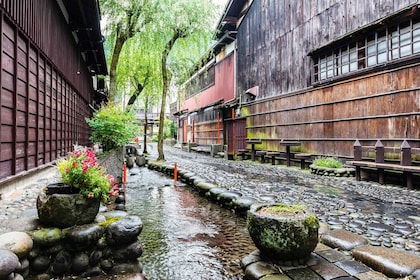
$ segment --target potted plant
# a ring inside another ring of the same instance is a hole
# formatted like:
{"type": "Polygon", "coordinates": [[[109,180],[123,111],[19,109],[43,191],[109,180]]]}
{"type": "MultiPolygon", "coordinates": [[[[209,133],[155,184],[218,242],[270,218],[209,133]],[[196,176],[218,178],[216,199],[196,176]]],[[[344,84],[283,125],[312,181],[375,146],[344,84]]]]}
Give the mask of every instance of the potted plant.
{"type": "Polygon", "coordinates": [[[317,157],[313,162],[310,166],[309,165],[312,174],[320,175],[322,176],[345,177],[350,177],[354,175],[354,168],[345,167],[342,162],[338,159],[334,157],[317,157]]]}
{"type": "Polygon", "coordinates": [[[318,242],[318,236],[319,222],[317,216],[310,211],[305,205],[289,205],[278,203],[273,204],[253,204],[247,214],[247,227],[250,235],[257,248],[260,250],[261,256],[274,260],[284,261],[305,260],[315,248],[318,242]]]}
{"type": "Polygon", "coordinates": [[[100,202],[106,203],[111,195],[118,196],[118,186],[112,176],[106,173],[105,169],[97,164],[97,159],[94,152],[90,148],[75,149],[70,155],[63,159],[58,160],[57,165],[59,171],[62,177],[62,182],[48,185],[38,197],[37,202],[38,215],[41,223],[62,228],[78,224],[83,224],[92,222],[96,216],[99,210],[100,202]]]}

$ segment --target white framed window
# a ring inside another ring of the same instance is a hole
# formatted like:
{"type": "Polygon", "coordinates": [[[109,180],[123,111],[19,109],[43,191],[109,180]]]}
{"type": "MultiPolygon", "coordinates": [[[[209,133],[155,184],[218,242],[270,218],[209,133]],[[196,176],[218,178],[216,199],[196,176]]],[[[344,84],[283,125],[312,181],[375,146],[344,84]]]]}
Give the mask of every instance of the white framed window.
{"type": "Polygon", "coordinates": [[[330,50],[326,53],[313,57],[314,61],[314,81],[316,82],[333,78],[338,76],[347,74],[362,69],[372,67],[383,64],[388,62],[406,58],[416,54],[420,53],[420,18],[407,20],[389,28],[385,28],[372,32],[363,38],[359,38],[357,42],[350,43],[335,49],[330,50]]]}

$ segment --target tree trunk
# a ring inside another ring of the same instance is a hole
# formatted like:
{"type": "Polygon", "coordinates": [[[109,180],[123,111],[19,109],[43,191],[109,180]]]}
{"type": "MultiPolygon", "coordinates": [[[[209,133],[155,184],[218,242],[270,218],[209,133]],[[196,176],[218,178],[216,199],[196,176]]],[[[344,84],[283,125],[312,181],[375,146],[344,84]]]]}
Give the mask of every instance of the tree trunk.
{"type": "Polygon", "coordinates": [[[130,97],[128,102],[127,103],[126,110],[128,111],[132,110],[131,109],[138,97],[141,93],[143,91],[144,87],[142,84],[137,82],[137,88],[131,97],[130,97]]]}
{"type": "Polygon", "coordinates": [[[162,95],[160,115],[159,121],[158,142],[158,160],[165,160],[163,150],[163,136],[164,122],[166,103],[167,94],[169,87],[170,82],[170,78],[168,73],[167,62],[167,58],[169,54],[177,39],[181,37],[179,32],[175,32],[175,33],[171,40],[167,44],[162,54],[162,80],[163,84],[162,89],[162,95]]]}
{"type": "Polygon", "coordinates": [[[109,100],[113,100],[116,95],[117,90],[116,79],[117,74],[116,72],[119,59],[122,48],[127,38],[126,34],[124,32],[118,34],[116,40],[110,66],[110,71],[109,73],[110,77],[110,81],[109,100]]]}
{"type": "Polygon", "coordinates": [[[145,103],[144,114],[144,122],[145,120],[144,127],[144,134],[143,139],[144,145],[143,154],[147,154],[147,134],[148,118],[147,114],[149,105],[149,97],[146,93],[145,103]]]}

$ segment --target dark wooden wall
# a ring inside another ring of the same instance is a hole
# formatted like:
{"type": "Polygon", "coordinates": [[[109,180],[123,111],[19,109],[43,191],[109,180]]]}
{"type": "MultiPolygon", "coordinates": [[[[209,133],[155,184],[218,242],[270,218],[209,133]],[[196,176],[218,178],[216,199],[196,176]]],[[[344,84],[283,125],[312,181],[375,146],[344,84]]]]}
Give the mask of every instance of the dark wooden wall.
{"type": "Polygon", "coordinates": [[[333,154],[343,156],[352,156],[352,144],[357,137],[371,143],[378,138],[389,139],[388,145],[400,145],[403,138],[410,138],[410,144],[418,147],[420,135],[420,93],[419,66],[415,60],[411,65],[369,73],[342,81],[338,81],[316,88],[311,86],[312,64],[310,52],[347,33],[417,2],[413,0],[375,0],[371,1],[359,0],[319,0],[315,1],[297,0],[262,0],[254,2],[238,28],[237,69],[237,95],[254,86],[259,86],[259,95],[254,103],[242,104],[242,116],[247,116],[247,138],[262,138],[265,142],[258,148],[272,150],[284,149],[277,143],[281,139],[297,139],[303,142],[302,150],[323,154],[333,154]]]}
{"type": "Polygon", "coordinates": [[[285,148],[279,146],[280,139],[294,139],[302,142],[302,151],[317,154],[325,154],[349,157],[353,156],[353,144],[356,138],[363,142],[363,145],[374,145],[377,139],[383,139],[384,145],[399,147],[404,139],[408,139],[411,147],[420,147],[420,65],[416,65],[367,75],[338,83],[334,85],[305,91],[301,93],[274,97],[270,99],[261,100],[242,108],[242,114],[247,116],[247,132],[248,138],[262,138],[263,144],[258,148],[270,150],[280,150],[285,148]]]}
{"type": "Polygon", "coordinates": [[[0,86],[1,90],[0,107],[0,122],[1,126],[0,135],[0,181],[8,177],[37,167],[57,159],[73,149],[73,144],[85,145],[89,144],[90,131],[84,119],[92,115],[88,105],[91,101],[92,87],[92,81],[84,64],[80,65],[80,75],[76,74],[78,67],[78,54],[76,46],[55,1],[39,0],[1,0],[0,5],[0,35],[1,57],[0,86]]]}
{"type": "Polygon", "coordinates": [[[300,0],[262,0],[254,1],[247,14],[239,26],[237,38],[238,44],[237,56],[238,66],[237,76],[239,93],[258,85],[261,96],[270,96],[297,90],[308,87],[310,83],[311,69],[311,58],[307,55],[310,51],[314,50],[336,38],[417,2],[416,0],[374,0],[370,1],[362,0],[318,0],[314,1],[300,0]]]}

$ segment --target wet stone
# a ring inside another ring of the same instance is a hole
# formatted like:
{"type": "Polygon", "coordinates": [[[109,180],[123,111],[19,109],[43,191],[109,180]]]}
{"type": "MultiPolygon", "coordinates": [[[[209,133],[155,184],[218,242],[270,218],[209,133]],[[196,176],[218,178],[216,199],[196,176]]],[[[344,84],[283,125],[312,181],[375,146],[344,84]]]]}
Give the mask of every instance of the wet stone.
{"type": "Polygon", "coordinates": [[[331,262],[341,261],[344,260],[349,259],[349,256],[346,255],[341,252],[338,251],[333,249],[328,249],[330,250],[326,250],[318,252],[318,254],[326,259],[331,262]]]}
{"type": "Polygon", "coordinates": [[[368,229],[379,232],[380,235],[382,233],[380,232],[388,231],[393,229],[394,228],[390,226],[385,224],[379,223],[370,223],[372,224],[368,224],[367,227],[368,229]]]}
{"type": "Polygon", "coordinates": [[[6,277],[15,270],[20,267],[20,265],[18,257],[12,252],[8,250],[0,249],[0,279],[2,279],[6,277]]]}
{"type": "Polygon", "coordinates": [[[52,272],[55,274],[60,275],[70,271],[71,266],[72,262],[72,258],[70,253],[66,251],[62,250],[64,251],[59,252],[56,257],[52,264],[52,272]]]}
{"type": "Polygon", "coordinates": [[[36,256],[31,262],[31,269],[32,269],[37,272],[43,272],[50,266],[51,260],[46,256],[36,256]]]}
{"type": "Polygon", "coordinates": [[[209,190],[206,194],[207,195],[211,197],[212,199],[217,200],[217,197],[222,193],[226,191],[226,190],[227,189],[223,188],[215,187],[217,188],[213,188],[209,190]]]}
{"type": "Polygon", "coordinates": [[[101,269],[98,267],[94,267],[81,274],[82,279],[83,278],[88,278],[98,276],[100,276],[102,273],[101,269]]]}
{"type": "Polygon", "coordinates": [[[109,225],[106,231],[106,239],[109,245],[116,245],[129,244],[135,241],[142,230],[143,226],[141,219],[137,216],[131,215],[124,218],[109,225]]]}
{"type": "Polygon", "coordinates": [[[381,231],[373,230],[367,230],[366,234],[370,236],[376,237],[376,238],[382,235],[382,232],[381,231]]]}
{"type": "Polygon", "coordinates": [[[377,271],[381,272],[389,277],[401,277],[408,276],[420,267],[420,258],[412,254],[403,251],[381,247],[369,246],[364,246],[356,248],[352,251],[352,255],[358,260],[377,271]]]}
{"type": "Polygon", "coordinates": [[[289,270],[285,273],[292,279],[307,280],[321,280],[323,279],[312,270],[308,268],[300,268],[298,269],[289,270]]]}
{"type": "Polygon", "coordinates": [[[370,268],[356,261],[352,260],[345,260],[341,261],[335,262],[335,266],[336,265],[348,273],[348,274],[353,275],[370,271],[370,268]]]}
{"type": "Polygon", "coordinates": [[[325,261],[320,261],[322,262],[318,262],[316,265],[309,267],[313,270],[324,279],[331,279],[348,276],[348,273],[336,266],[332,263],[325,261]]]}
{"type": "Polygon", "coordinates": [[[369,243],[370,245],[375,246],[381,246],[382,244],[382,242],[377,240],[370,240],[369,243]]]}
{"type": "Polygon", "coordinates": [[[112,253],[114,259],[118,261],[133,260],[134,260],[141,256],[143,252],[143,247],[140,241],[137,241],[127,246],[119,247],[117,248],[119,249],[114,249],[112,253]]]}
{"type": "Polygon", "coordinates": [[[357,274],[357,279],[364,280],[389,280],[389,278],[384,276],[384,275],[379,273],[375,271],[368,271],[370,272],[361,273],[357,274]]]}
{"type": "Polygon", "coordinates": [[[248,255],[241,259],[241,268],[244,269],[249,265],[256,262],[261,261],[261,258],[259,254],[259,251],[256,251],[248,255]]]}
{"type": "Polygon", "coordinates": [[[269,263],[260,261],[260,262],[253,263],[247,266],[245,270],[245,274],[248,280],[256,280],[261,278],[267,275],[279,274],[279,271],[276,267],[269,263]]]}
{"type": "Polygon", "coordinates": [[[333,247],[334,248],[339,248],[343,250],[349,251],[358,246],[364,245],[368,243],[367,239],[359,235],[345,230],[339,229],[335,230],[333,230],[326,234],[325,234],[321,237],[321,241],[329,246],[333,247]]]}
{"type": "Polygon", "coordinates": [[[222,193],[218,196],[218,200],[224,203],[228,203],[242,196],[242,194],[237,192],[233,192],[227,191],[222,193]]]}
{"type": "Polygon", "coordinates": [[[6,249],[11,251],[16,254],[19,258],[23,258],[25,256],[29,253],[33,246],[33,241],[32,239],[27,233],[23,232],[7,232],[9,233],[1,234],[0,237],[0,249],[6,249]]]}
{"type": "Polygon", "coordinates": [[[196,187],[201,191],[205,193],[206,192],[213,188],[216,188],[217,186],[217,185],[203,181],[196,184],[196,187]]]}
{"type": "Polygon", "coordinates": [[[33,232],[32,237],[33,240],[35,244],[38,244],[42,246],[52,246],[56,244],[61,241],[62,237],[62,231],[58,228],[44,228],[33,232]]]}
{"type": "Polygon", "coordinates": [[[69,229],[69,230],[66,234],[66,238],[71,242],[77,245],[77,246],[88,247],[92,245],[97,243],[97,242],[102,236],[104,232],[104,230],[101,226],[94,224],[89,224],[87,225],[75,226],[69,229]]]}
{"type": "Polygon", "coordinates": [[[83,253],[79,253],[73,258],[71,268],[73,273],[79,274],[87,270],[89,266],[89,257],[87,254],[83,253]]]}

